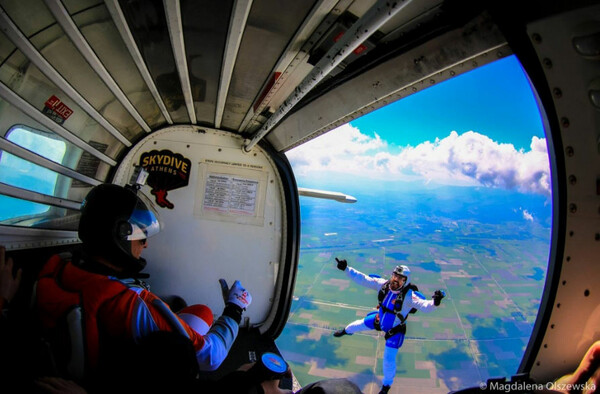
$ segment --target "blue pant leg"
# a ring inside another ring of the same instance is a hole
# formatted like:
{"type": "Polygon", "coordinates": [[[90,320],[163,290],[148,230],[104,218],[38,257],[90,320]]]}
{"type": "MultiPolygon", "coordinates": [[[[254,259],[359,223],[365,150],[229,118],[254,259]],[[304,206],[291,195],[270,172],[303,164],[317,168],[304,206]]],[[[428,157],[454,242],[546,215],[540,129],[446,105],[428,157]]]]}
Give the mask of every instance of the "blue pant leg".
{"type": "Polygon", "coordinates": [[[402,346],[404,339],[405,335],[402,333],[398,333],[386,340],[386,347],[390,347],[393,348],[398,349],[402,346]]]}
{"type": "Polygon", "coordinates": [[[386,340],[383,359],[383,369],[384,377],[382,382],[384,386],[385,385],[391,386],[396,372],[396,357],[399,349],[402,345],[404,340],[404,334],[398,333],[386,340]]]}
{"type": "Polygon", "coordinates": [[[390,347],[386,345],[384,349],[383,360],[383,379],[382,384],[384,385],[391,386],[393,382],[395,376],[396,370],[396,357],[398,352],[398,348],[390,347]]]}
{"type": "Polygon", "coordinates": [[[364,319],[364,323],[367,327],[371,329],[375,329],[374,322],[377,316],[378,311],[373,311],[366,315],[364,319]]]}

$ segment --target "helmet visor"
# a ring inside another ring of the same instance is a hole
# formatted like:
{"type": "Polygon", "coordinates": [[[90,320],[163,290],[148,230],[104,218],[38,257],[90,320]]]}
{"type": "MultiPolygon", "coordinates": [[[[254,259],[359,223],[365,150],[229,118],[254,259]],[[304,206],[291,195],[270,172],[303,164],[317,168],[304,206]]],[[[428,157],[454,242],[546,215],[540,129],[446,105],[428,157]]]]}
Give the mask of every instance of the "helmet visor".
{"type": "Polygon", "coordinates": [[[160,231],[161,227],[159,216],[151,202],[142,194],[138,193],[139,198],[133,211],[128,221],[131,226],[132,230],[131,234],[126,237],[127,240],[139,240],[146,239],[156,234],[160,231]]]}

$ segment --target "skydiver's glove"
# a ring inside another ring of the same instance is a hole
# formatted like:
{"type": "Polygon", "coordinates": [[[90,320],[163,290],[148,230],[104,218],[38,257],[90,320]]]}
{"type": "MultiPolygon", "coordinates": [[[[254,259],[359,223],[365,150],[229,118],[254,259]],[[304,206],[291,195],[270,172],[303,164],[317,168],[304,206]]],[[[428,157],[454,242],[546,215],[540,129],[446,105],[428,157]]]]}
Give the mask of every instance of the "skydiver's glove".
{"type": "Polygon", "coordinates": [[[441,302],[441,301],[446,295],[444,291],[442,290],[436,290],[433,295],[432,298],[434,300],[434,304],[435,306],[439,306],[441,302]]]}
{"type": "Polygon", "coordinates": [[[226,306],[223,314],[232,318],[239,324],[241,321],[242,312],[251,304],[252,298],[250,294],[241,284],[239,280],[236,280],[233,285],[229,288],[225,279],[219,279],[220,285],[221,285],[222,295],[226,306]]]}
{"type": "Polygon", "coordinates": [[[347,267],[347,261],[344,259],[340,260],[336,257],[335,259],[337,263],[337,268],[340,270],[345,271],[347,267]]]}

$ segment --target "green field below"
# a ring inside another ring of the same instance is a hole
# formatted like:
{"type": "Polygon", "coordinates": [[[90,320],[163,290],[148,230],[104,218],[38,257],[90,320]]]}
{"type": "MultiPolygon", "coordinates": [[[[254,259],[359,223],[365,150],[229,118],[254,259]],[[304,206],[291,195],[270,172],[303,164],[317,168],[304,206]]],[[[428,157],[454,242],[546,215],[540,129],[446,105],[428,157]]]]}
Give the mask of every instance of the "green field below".
{"type": "Polygon", "coordinates": [[[324,378],[346,377],[358,384],[366,392],[377,392],[382,376],[382,358],[385,341],[382,334],[374,331],[336,338],[331,333],[374,310],[377,303],[376,291],[359,286],[336,268],[335,257],[346,258],[351,266],[367,274],[375,274],[386,277],[396,264],[408,264],[412,272],[412,280],[428,298],[437,289],[444,289],[447,294],[440,307],[431,313],[419,312],[409,317],[406,339],[398,354],[396,380],[404,387],[412,387],[410,392],[437,393],[475,385],[492,377],[508,377],[515,374],[530,336],[535,319],[544,282],[535,267],[539,267],[539,241],[499,242],[477,242],[474,248],[464,244],[459,247],[423,242],[411,243],[410,248],[391,239],[374,246],[342,249],[330,248],[303,249],[301,255],[294,299],[286,328],[276,343],[290,364],[295,375],[302,385],[324,378]],[[404,261],[397,258],[409,256],[408,249],[411,256],[404,261]]]}

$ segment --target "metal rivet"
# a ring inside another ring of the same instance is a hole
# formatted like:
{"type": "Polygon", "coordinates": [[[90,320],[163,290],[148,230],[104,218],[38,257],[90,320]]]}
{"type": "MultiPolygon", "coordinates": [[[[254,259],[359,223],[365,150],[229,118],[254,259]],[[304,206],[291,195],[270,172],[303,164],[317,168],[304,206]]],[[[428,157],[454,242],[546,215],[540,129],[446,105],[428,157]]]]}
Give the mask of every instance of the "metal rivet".
{"type": "Polygon", "coordinates": [[[569,212],[574,213],[578,212],[577,211],[577,205],[573,203],[572,202],[569,206],[569,212]]]}
{"type": "Polygon", "coordinates": [[[561,304],[559,302],[557,305],[557,308],[560,308],[561,304]]]}
{"type": "Polygon", "coordinates": [[[549,346],[546,344],[544,344],[543,347],[546,348],[549,346]]]}
{"type": "Polygon", "coordinates": [[[553,91],[554,96],[557,98],[561,98],[562,96],[562,92],[560,88],[554,88],[553,91]]]}
{"type": "Polygon", "coordinates": [[[562,283],[563,286],[566,285],[567,281],[565,280],[563,280],[562,283]]]}
{"type": "Polygon", "coordinates": [[[590,295],[590,292],[587,288],[584,292],[584,296],[587,297],[590,295]]]}
{"type": "Polygon", "coordinates": [[[595,235],[595,239],[596,241],[600,241],[600,233],[596,233],[595,235]]]}
{"type": "Polygon", "coordinates": [[[574,236],[574,232],[572,231],[570,231],[569,234],[570,237],[573,237],[574,236]]]}
{"type": "Polygon", "coordinates": [[[561,124],[563,128],[568,128],[570,126],[570,122],[568,118],[564,117],[562,118],[561,119],[561,124]]]}
{"type": "Polygon", "coordinates": [[[567,262],[570,262],[571,258],[570,256],[567,256],[566,259],[567,262]]]}
{"type": "Polygon", "coordinates": [[[550,328],[553,329],[555,328],[555,325],[553,324],[551,324],[550,328]]]}
{"type": "Polygon", "coordinates": [[[534,33],[532,36],[533,41],[539,44],[540,43],[542,42],[542,38],[538,33],[534,33]]]}
{"type": "Polygon", "coordinates": [[[572,157],[574,156],[574,151],[573,147],[569,146],[567,146],[565,150],[565,151],[567,155],[567,156],[572,157]]]}
{"type": "Polygon", "coordinates": [[[540,366],[541,365],[539,361],[535,363],[537,364],[535,365],[540,366]]]}
{"type": "Polygon", "coordinates": [[[546,58],[543,59],[543,64],[548,68],[552,68],[552,61],[550,59],[546,58]]]}
{"type": "Polygon", "coordinates": [[[576,176],[572,175],[571,174],[568,178],[569,182],[571,185],[575,185],[577,183],[577,179],[576,176]]]}

